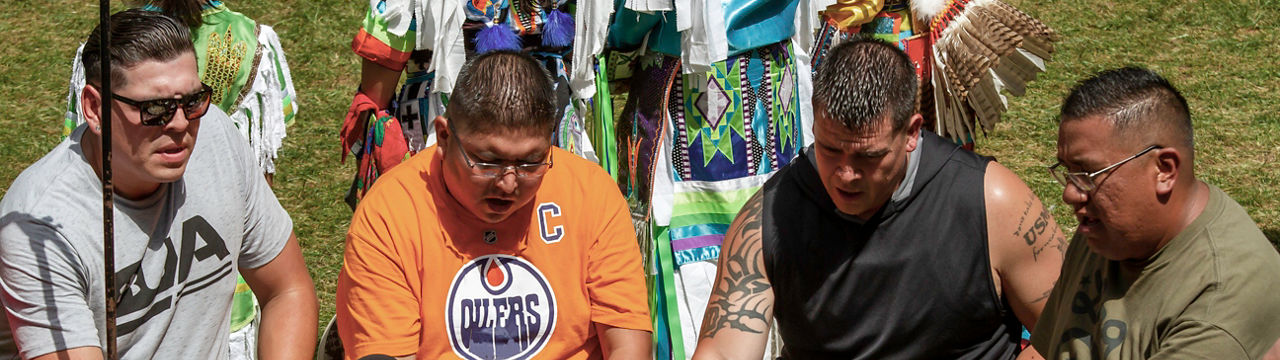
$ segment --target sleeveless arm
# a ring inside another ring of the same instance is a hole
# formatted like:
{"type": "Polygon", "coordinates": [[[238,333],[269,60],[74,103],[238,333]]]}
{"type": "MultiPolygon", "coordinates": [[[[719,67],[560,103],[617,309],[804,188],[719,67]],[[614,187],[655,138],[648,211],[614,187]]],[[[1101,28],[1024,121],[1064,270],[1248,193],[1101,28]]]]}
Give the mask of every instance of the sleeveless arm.
{"type": "Polygon", "coordinates": [[[774,296],[772,287],[765,273],[761,231],[763,203],[762,192],[757,192],[745,205],[731,225],[725,238],[721,253],[715,282],[701,326],[700,337],[694,359],[760,359],[763,355],[772,321],[774,296]]]}
{"type": "Polygon", "coordinates": [[[998,290],[1007,300],[1015,315],[1026,328],[1033,329],[1059,275],[1067,243],[1059,227],[1034,193],[1012,171],[997,163],[993,162],[988,165],[984,180],[989,249],[994,280],[998,290]]]}
{"type": "Polygon", "coordinates": [[[360,91],[369,96],[379,108],[385,109],[390,104],[411,52],[415,49],[416,32],[410,31],[402,35],[395,35],[390,29],[384,14],[378,14],[376,9],[371,7],[368,11],[359,32],[352,41],[352,50],[362,58],[361,82],[360,91]]]}
{"type": "Polygon", "coordinates": [[[417,48],[416,36],[416,30],[410,30],[397,36],[399,29],[395,29],[398,25],[389,23],[387,17],[394,17],[399,22],[403,22],[406,17],[413,18],[412,9],[388,9],[385,13],[381,13],[375,8],[371,7],[366,13],[359,31],[352,40],[351,47],[354,52],[361,57],[398,73],[403,70],[411,52],[417,48]]]}

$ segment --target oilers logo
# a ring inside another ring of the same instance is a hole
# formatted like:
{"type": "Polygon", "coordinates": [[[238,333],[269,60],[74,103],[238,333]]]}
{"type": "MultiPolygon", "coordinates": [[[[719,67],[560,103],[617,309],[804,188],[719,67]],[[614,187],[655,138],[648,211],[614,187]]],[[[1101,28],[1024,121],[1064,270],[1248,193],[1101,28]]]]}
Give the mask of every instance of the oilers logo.
{"type": "Polygon", "coordinates": [[[495,254],[479,257],[463,265],[453,279],[446,306],[447,329],[454,352],[463,359],[528,359],[540,352],[546,345],[555,327],[557,312],[554,294],[545,276],[532,264],[522,258],[495,254]]]}

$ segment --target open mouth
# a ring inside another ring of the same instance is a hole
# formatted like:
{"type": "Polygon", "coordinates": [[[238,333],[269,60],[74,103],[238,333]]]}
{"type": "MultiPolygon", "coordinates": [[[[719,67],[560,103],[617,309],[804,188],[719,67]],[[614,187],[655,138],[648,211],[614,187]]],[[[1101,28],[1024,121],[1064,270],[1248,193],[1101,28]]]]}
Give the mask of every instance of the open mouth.
{"type": "Polygon", "coordinates": [[[1077,219],[1079,223],[1079,231],[1087,233],[1093,232],[1097,230],[1097,228],[1101,226],[1100,220],[1096,218],[1084,215],[1077,215],[1077,219]]]}
{"type": "Polygon", "coordinates": [[[496,212],[504,212],[509,209],[514,205],[514,201],[505,199],[493,198],[486,198],[485,201],[486,205],[491,209],[496,212]]]}
{"type": "Polygon", "coordinates": [[[857,192],[849,191],[837,188],[837,193],[842,199],[849,200],[853,199],[859,196],[862,192],[857,192]]]}

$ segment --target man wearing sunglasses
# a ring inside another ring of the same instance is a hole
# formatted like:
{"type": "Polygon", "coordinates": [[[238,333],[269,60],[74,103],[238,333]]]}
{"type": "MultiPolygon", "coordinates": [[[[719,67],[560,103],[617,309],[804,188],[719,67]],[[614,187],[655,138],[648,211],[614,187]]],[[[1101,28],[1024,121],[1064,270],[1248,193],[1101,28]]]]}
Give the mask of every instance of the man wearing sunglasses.
{"type": "Polygon", "coordinates": [[[598,165],[550,145],[557,120],[552,83],[538,62],[528,55],[499,51],[478,56],[463,69],[443,117],[434,118],[437,142],[379,178],[357,207],[348,234],[343,268],[338,281],[336,323],[348,360],[377,355],[424,359],[460,357],[466,359],[589,358],[650,359],[650,322],[640,253],[625,201],[609,176],[598,165]]]}
{"type": "Polygon", "coordinates": [[[227,115],[210,104],[210,88],[200,82],[188,28],[159,13],[132,9],[112,15],[108,50],[112,67],[109,74],[102,74],[99,48],[100,26],[90,34],[82,60],[88,80],[80,98],[86,120],[65,141],[19,176],[0,203],[0,275],[3,305],[7,315],[0,322],[0,356],[45,359],[102,359],[104,347],[104,301],[101,152],[105,132],[100,105],[110,101],[111,178],[114,185],[114,237],[116,284],[119,291],[116,319],[120,359],[226,359],[228,327],[237,269],[254,289],[262,308],[261,358],[308,359],[315,344],[316,298],[290,219],[262,178],[255,158],[227,115]],[[105,97],[101,84],[110,75],[113,95],[105,97]]]}
{"type": "Polygon", "coordinates": [[[1170,83],[1150,70],[1132,67],[1105,71],[1077,85],[1067,96],[1061,111],[1057,150],[1058,163],[1048,169],[1063,187],[1062,200],[1072,206],[1079,225],[1066,253],[1061,275],[1032,336],[1032,344],[1048,359],[1260,359],[1280,335],[1280,276],[1280,257],[1242,207],[1220,189],[1197,179],[1194,173],[1195,150],[1192,124],[1186,101],[1170,83]]]}

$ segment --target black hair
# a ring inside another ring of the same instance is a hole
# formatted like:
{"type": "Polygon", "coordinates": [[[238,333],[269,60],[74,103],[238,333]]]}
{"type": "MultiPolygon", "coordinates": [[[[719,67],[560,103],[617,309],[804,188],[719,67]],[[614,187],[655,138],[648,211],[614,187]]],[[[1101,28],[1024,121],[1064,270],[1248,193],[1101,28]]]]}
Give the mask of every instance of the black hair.
{"type": "Polygon", "coordinates": [[[1113,125],[1116,131],[1138,130],[1149,131],[1160,128],[1168,128],[1184,139],[1184,145],[1190,149],[1194,149],[1194,136],[1187,101],[1174,86],[1164,78],[1149,69],[1135,66],[1103,71],[1081,82],[1074,87],[1064,101],[1058,121],[1069,121],[1094,116],[1102,116],[1113,125]]]}
{"type": "MultiPolygon", "coordinates": [[[[188,29],[174,19],[156,12],[137,9],[131,9],[112,14],[110,21],[110,42],[108,50],[111,62],[110,78],[113,88],[125,87],[124,71],[146,61],[167,61],[189,53],[194,54],[193,44],[188,29]]],[[[101,24],[98,24],[89,36],[83,50],[81,59],[87,82],[91,84],[102,84],[100,49],[101,24]]]]}
{"type": "Polygon", "coordinates": [[[540,63],[529,55],[511,51],[493,51],[474,58],[464,66],[448,103],[445,115],[458,131],[466,132],[477,131],[486,132],[511,131],[550,136],[557,123],[554,90],[550,77],[540,63]]]}
{"type": "Polygon", "coordinates": [[[892,122],[892,128],[895,133],[905,129],[916,110],[918,82],[914,67],[907,55],[895,45],[867,36],[857,36],[830,49],[814,80],[813,104],[816,111],[852,130],[865,130],[888,115],[892,122]]]}

